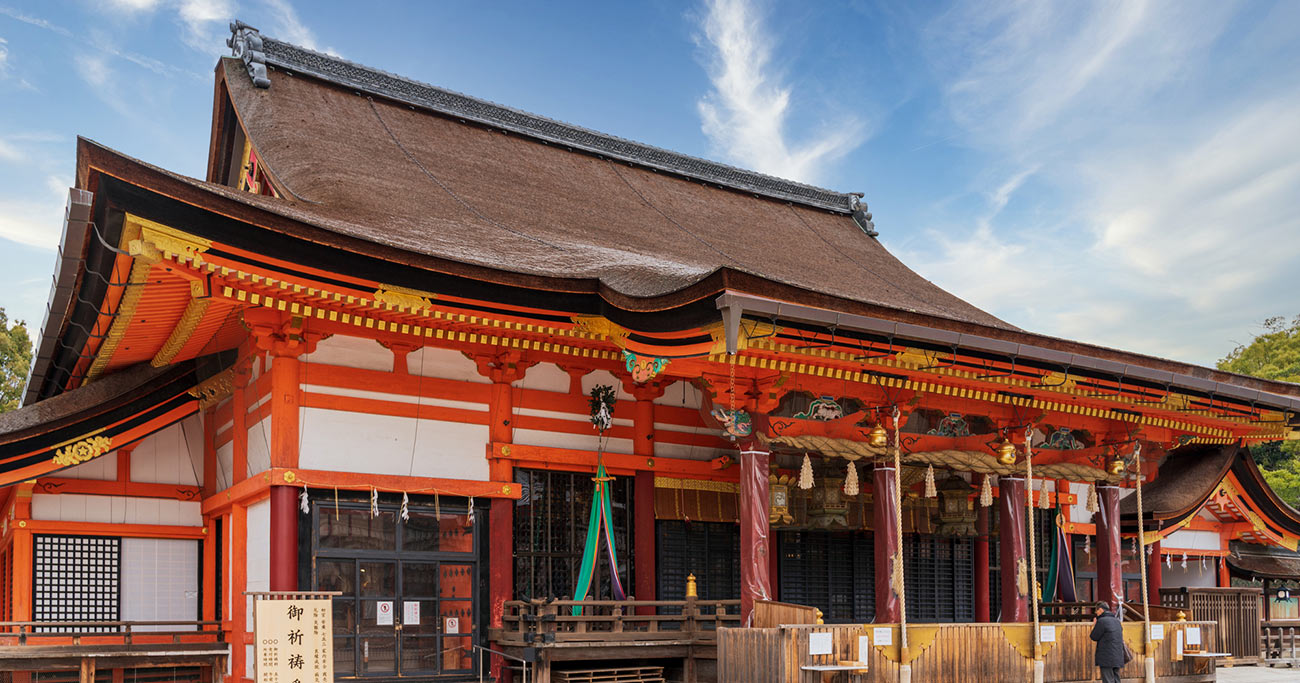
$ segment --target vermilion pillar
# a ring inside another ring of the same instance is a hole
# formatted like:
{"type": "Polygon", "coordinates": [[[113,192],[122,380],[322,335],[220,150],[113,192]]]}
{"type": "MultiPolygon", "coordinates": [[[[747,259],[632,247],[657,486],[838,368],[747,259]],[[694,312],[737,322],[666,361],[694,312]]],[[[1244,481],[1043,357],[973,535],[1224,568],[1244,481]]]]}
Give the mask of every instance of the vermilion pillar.
{"type": "Polygon", "coordinates": [[[1123,597],[1119,509],[1120,489],[1114,486],[1098,485],[1099,512],[1094,516],[1097,532],[1097,600],[1107,602],[1114,609],[1118,609],[1123,597]]]}
{"type": "Polygon", "coordinates": [[[1148,573],[1147,581],[1148,589],[1148,602],[1152,605],[1160,605],[1160,592],[1163,581],[1163,559],[1161,555],[1161,543],[1158,541],[1153,544],[1147,567],[1148,573]]]}
{"type": "Polygon", "coordinates": [[[896,471],[892,465],[877,465],[873,471],[873,499],[875,598],[875,623],[897,623],[901,621],[900,601],[891,581],[894,556],[900,552],[900,539],[897,532],[898,510],[896,490],[896,471]]]}
{"type": "Polygon", "coordinates": [[[1030,620],[1028,591],[1032,590],[1033,578],[1029,573],[1026,553],[1025,480],[1018,477],[1001,477],[999,483],[999,541],[1001,604],[1001,622],[1024,622],[1030,620]]]}
{"type": "MultiPolygon", "coordinates": [[[[274,355],[271,371],[271,394],[270,457],[272,466],[279,468],[297,468],[299,459],[300,381],[300,365],[295,353],[302,351],[302,347],[298,347],[292,352],[274,355]]],[[[270,551],[269,586],[272,591],[298,591],[299,558],[298,553],[298,493],[295,487],[287,485],[282,481],[274,481],[270,491],[270,551]]]]}
{"type": "Polygon", "coordinates": [[[298,591],[298,491],[292,486],[279,485],[270,487],[270,545],[269,590],[274,591],[298,591]]]}
{"type": "MultiPolygon", "coordinates": [[[[634,482],[633,509],[633,566],[635,570],[633,594],[638,600],[654,600],[656,596],[656,556],[654,498],[654,472],[649,469],[637,471],[634,482]]],[[[633,424],[633,453],[643,458],[638,465],[644,464],[648,468],[655,454],[655,407],[654,400],[663,394],[663,385],[654,381],[638,384],[629,380],[624,381],[624,388],[636,399],[633,424]]],[[[655,614],[654,606],[644,606],[637,609],[640,614],[655,614]]]]}
{"type": "Polygon", "coordinates": [[[769,449],[755,442],[745,445],[740,452],[740,492],[739,501],[741,561],[741,623],[749,623],[753,608],[753,602],[757,599],[770,599],[769,555],[769,449]]]}
{"type": "Polygon", "coordinates": [[[1231,587],[1231,579],[1226,562],[1226,557],[1219,557],[1217,560],[1218,576],[1217,587],[1231,587]]]}
{"type": "MultiPolygon", "coordinates": [[[[986,623],[991,621],[990,609],[989,522],[989,508],[976,504],[976,537],[974,547],[974,578],[975,622],[986,623]]],[[[983,475],[986,480],[990,475],[983,475]]]]}

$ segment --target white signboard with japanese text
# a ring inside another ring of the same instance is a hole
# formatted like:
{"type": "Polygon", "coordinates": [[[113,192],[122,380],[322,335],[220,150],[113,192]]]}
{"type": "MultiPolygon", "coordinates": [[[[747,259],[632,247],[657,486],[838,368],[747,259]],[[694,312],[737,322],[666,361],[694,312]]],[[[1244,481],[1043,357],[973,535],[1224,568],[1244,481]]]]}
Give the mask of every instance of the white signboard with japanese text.
{"type": "Polygon", "coordinates": [[[390,626],[394,624],[393,601],[378,601],[376,611],[376,625],[383,626],[390,626]]]}
{"type": "Polygon", "coordinates": [[[403,625],[406,626],[420,625],[420,603],[417,601],[403,601],[403,625]]]}
{"type": "Polygon", "coordinates": [[[256,673],[256,683],[333,683],[332,609],[330,598],[313,599],[256,599],[254,628],[256,673]]]}
{"type": "Polygon", "coordinates": [[[891,646],[893,643],[891,627],[873,627],[873,644],[876,646],[891,646]]]}

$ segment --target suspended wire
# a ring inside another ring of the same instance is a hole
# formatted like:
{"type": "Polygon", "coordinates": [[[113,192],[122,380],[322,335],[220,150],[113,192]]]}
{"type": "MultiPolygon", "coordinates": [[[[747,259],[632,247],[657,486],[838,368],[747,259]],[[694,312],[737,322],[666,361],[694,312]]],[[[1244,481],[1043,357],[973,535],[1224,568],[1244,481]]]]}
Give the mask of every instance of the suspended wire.
{"type": "Polygon", "coordinates": [[[677,221],[670,217],[653,204],[619,172],[616,163],[606,160],[616,176],[646,205],[667,221],[716,253],[733,263],[740,263],[737,260],[694,233],[677,221]]]}
{"type": "Polygon", "coordinates": [[[427,177],[468,211],[483,221],[498,228],[519,236],[545,245],[560,251],[567,251],[562,247],[539,238],[514,229],[504,225],[488,217],[464,200],[426,168],[400,141],[382,117],[374,103],[373,98],[366,97],[376,118],[394,143],[413,164],[427,177]]]}

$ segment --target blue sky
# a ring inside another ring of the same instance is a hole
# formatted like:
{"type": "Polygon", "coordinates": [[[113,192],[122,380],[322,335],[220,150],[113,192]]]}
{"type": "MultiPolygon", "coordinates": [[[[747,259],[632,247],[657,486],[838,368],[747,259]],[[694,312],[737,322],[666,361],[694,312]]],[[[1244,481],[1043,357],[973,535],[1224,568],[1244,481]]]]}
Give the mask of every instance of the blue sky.
{"type": "Polygon", "coordinates": [[[234,17],[270,35],[414,78],[606,132],[866,196],[885,245],[925,277],[1001,317],[1029,330],[1208,365],[1257,332],[1263,318],[1300,312],[1300,2],[943,3],[670,1],[630,2],[357,3],[274,0],[84,0],[0,3],[0,307],[36,326],[43,317],[64,201],[74,172],[75,135],[83,135],[147,161],[199,177],[205,168],[215,64],[234,17]]]}

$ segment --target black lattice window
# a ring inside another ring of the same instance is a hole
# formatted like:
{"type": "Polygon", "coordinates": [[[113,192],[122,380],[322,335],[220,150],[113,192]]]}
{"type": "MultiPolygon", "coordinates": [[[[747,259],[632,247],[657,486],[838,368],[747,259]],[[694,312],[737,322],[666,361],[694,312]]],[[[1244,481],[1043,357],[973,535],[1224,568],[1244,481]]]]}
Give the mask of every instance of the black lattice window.
{"type": "Polygon", "coordinates": [[[971,589],[974,566],[973,560],[974,540],[969,538],[950,538],[909,534],[904,536],[903,550],[907,600],[906,605],[909,621],[921,622],[960,623],[974,621],[974,597],[971,589]]]}
{"type": "Polygon", "coordinates": [[[780,600],[820,608],[827,623],[847,623],[868,622],[874,620],[874,564],[872,535],[863,532],[783,531],[779,534],[779,584],[778,595],[780,600]]]}
{"type": "Polygon", "coordinates": [[[35,535],[34,540],[34,621],[117,621],[120,617],[120,591],[121,551],[119,538],[57,535],[35,535]]]}
{"type": "Polygon", "coordinates": [[[695,574],[698,598],[704,600],[732,600],[740,598],[739,526],[731,523],[697,522],[688,523],[674,520],[659,520],[656,525],[657,535],[656,550],[657,598],[661,600],[682,600],[685,596],[688,575],[695,574]]]}
{"type": "MultiPolygon", "coordinates": [[[[585,544],[594,488],[593,474],[517,469],[514,477],[521,486],[522,497],[516,502],[514,516],[514,563],[515,599],[571,597],[575,589],[585,544]]],[[[611,509],[616,551],[619,559],[619,574],[625,590],[631,592],[634,585],[631,551],[632,478],[618,477],[611,482],[611,509]]],[[[595,568],[596,576],[587,599],[613,599],[608,563],[603,552],[595,568]]]]}

